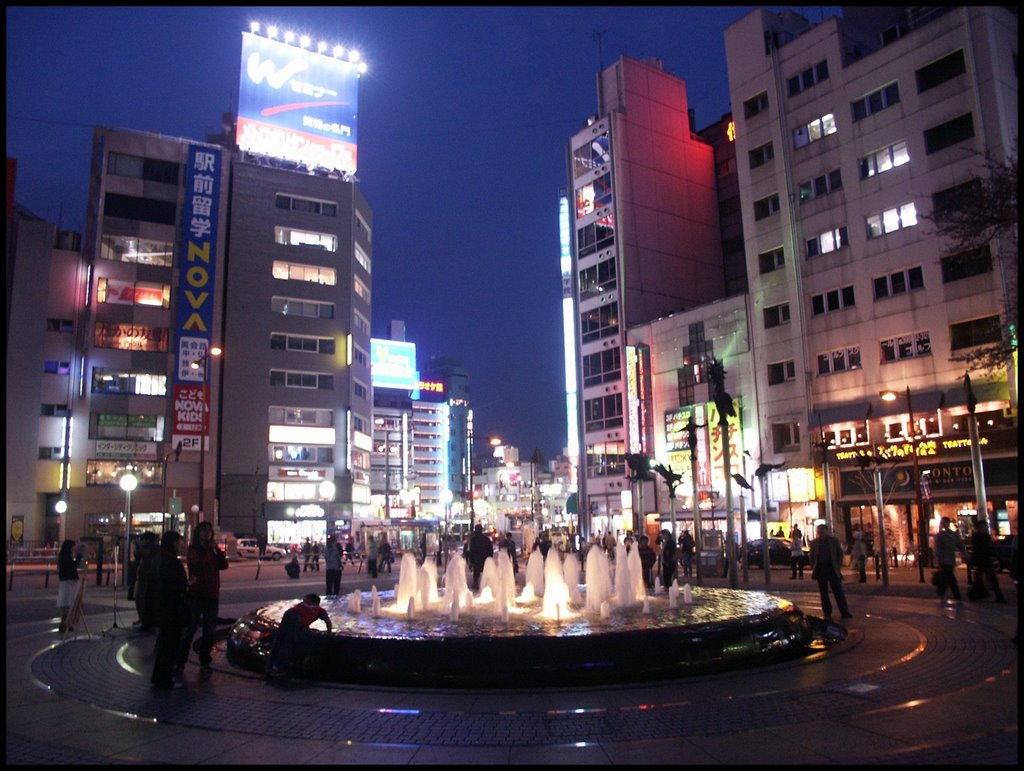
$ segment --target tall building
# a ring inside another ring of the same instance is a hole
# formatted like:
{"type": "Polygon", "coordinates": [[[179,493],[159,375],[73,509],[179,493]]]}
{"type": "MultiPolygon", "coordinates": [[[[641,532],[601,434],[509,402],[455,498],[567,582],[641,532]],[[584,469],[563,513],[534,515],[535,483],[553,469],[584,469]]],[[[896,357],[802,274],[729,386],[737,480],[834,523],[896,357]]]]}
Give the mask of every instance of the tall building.
{"type": "MultiPolygon", "coordinates": [[[[883,460],[884,525],[888,543],[904,550],[939,517],[974,514],[977,500],[972,458],[964,363],[953,360],[979,344],[997,341],[1006,322],[1007,264],[1016,265],[1016,246],[996,240],[971,255],[959,255],[951,242],[937,235],[929,216],[949,205],[950,197],[986,174],[985,154],[1004,161],[1014,153],[1017,133],[1017,14],[1003,7],[846,8],[843,20],[833,16],[816,25],[789,11],[754,10],[725,31],[750,292],[753,363],[759,388],[759,454],[767,461],[785,463],[790,473],[817,468],[819,516],[830,517],[846,539],[858,528],[881,534],[871,509],[877,499],[870,457],[883,460]],[[820,477],[825,459],[829,485],[820,477]]],[[[1003,533],[1017,517],[1016,374],[1005,370],[990,378],[973,373],[987,502],[1003,533]]]]}
{"type": "Polygon", "coordinates": [[[626,328],[724,296],[713,149],[692,131],[684,82],[664,71],[657,60],[642,62],[623,57],[597,76],[598,112],[569,140],[568,159],[572,299],[574,306],[574,344],[570,366],[575,366],[579,411],[577,425],[569,428],[579,436],[579,523],[584,537],[621,521],[629,485],[625,455],[647,450],[650,416],[641,413],[636,367],[643,365],[643,358],[627,358],[626,328]]]}
{"type": "Polygon", "coordinates": [[[367,516],[370,506],[369,441],[373,411],[369,360],[372,280],[372,211],[352,178],[334,173],[312,174],[242,152],[232,162],[227,272],[229,284],[224,300],[224,355],[213,371],[222,373],[219,429],[223,450],[219,457],[219,520],[221,528],[239,533],[267,533],[271,541],[293,543],[349,528],[354,517],[367,516]]]}

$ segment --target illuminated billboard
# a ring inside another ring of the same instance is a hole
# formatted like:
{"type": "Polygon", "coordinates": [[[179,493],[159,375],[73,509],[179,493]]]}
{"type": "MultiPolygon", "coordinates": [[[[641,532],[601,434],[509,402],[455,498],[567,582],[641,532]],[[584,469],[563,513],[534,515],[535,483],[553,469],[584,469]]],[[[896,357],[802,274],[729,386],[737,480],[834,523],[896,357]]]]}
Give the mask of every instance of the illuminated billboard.
{"type": "Polygon", "coordinates": [[[357,167],[357,135],[356,128],[358,84],[360,68],[358,64],[246,32],[243,37],[236,139],[239,149],[301,163],[310,168],[320,167],[354,174],[357,167]]]}
{"type": "Polygon", "coordinates": [[[204,368],[192,369],[191,362],[204,356],[210,346],[214,319],[216,250],[219,227],[219,202],[224,162],[221,149],[190,144],[188,148],[184,200],[182,211],[179,257],[179,286],[176,303],[176,364],[174,380],[174,404],[172,438],[174,444],[181,442],[184,450],[199,450],[209,432],[209,389],[204,368]]]}
{"type": "Polygon", "coordinates": [[[379,339],[371,339],[371,380],[374,388],[390,388],[411,391],[418,389],[420,378],[416,366],[416,352],[414,343],[379,339]]]}

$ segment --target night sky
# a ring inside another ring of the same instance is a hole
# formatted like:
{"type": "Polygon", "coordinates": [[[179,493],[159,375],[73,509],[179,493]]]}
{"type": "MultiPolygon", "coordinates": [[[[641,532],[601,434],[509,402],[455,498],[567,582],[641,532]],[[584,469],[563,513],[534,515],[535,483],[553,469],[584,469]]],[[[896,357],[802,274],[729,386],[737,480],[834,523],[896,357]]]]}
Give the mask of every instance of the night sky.
{"type": "MultiPolygon", "coordinates": [[[[497,435],[528,458],[536,447],[549,459],[562,452],[566,437],[557,207],[559,189],[566,187],[565,145],[596,110],[595,74],[620,56],[661,58],[667,71],[685,79],[698,130],[730,111],[723,30],[753,7],[727,7],[327,8],[7,8],[7,156],[18,159],[17,202],[63,229],[84,231],[92,127],[99,125],[198,139],[219,131],[222,113],[236,110],[242,34],[253,19],[360,50],[370,69],[360,82],[358,182],[374,213],[373,336],[384,337],[388,320],[404,320],[408,339],[417,344],[420,367],[434,354],[457,358],[469,371],[477,437],[497,435]]],[[[834,10],[814,7],[803,12],[814,23],[834,10]]]]}

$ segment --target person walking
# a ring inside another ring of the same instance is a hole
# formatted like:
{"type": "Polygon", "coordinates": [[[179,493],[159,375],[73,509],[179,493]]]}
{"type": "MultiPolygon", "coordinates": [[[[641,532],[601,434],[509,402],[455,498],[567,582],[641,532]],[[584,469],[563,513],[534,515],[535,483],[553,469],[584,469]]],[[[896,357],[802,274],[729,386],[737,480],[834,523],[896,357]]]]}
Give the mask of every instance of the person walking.
{"type": "Polygon", "coordinates": [[[804,540],[804,536],[798,525],[794,524],[791,533],[791,580],[802,579],[804,570],[804,554],[803,550],[804,540]]]}
{"type": "Polygon", "coordinates": [[[321,547],[319,540],[312,543],[312,572],[319,572],[320,567],[321,547]]]}
{"type": "Polygon", "coordinates": [[[810,544],[810,563],[812,570],[812,578],[817,579],[823,614],[827,620],[832,614],[832,604],[829,597],[830,588],[835,597],[842,619],[852,618],[842,586],[842,578],[841,569],[843,557],[843,550],[839,540],[829,534],[827,525],[822,524],[817,527],[817,536],[810,544]]]}
{"type": "Polygon", "coordinates": [[[493,545],[489,537],[484,533],[481,525],[477,524],[474,528],[474,532],[470,540],[469,551],[469,560],[472,571],[472,583],[471,588],[474,593],[479,591],[480,577],[487,559],[494,556],[493,545]]]}
{"type": "Polygon", "coordinates": [[[58,584],[57,604],[60,614],[60,623],[57,631],[63,633],[73,628],[68,626],[67,622],[69,611],[78,588],[79,577],[78,568],[80,564],[81,556],[74,554],[75,540],[67,539],[62,542],[57,558],[58,584]]]}
{"type": "Polygon", "coordinates": [[[355,563],[355,550],[353,542],[351,538],[346,539],[345,550],[345,558],[348,563],[354,565],[355,563]]]}
{"type": "Polygon", "coordinates": [[[514,575],[518,574],[519,569],[516,546],[511,532],[506,532],[505,547],[513,566],[513,571],[514,575]]]}
{"type": "Polygon", "coordinates": [[[263,561],[266,557],[266,551],[268,543],[267,535],[261,533],[257,538],[257,545],[259,556],[259,560],[263,561]]]}
{"type": "Polygon", "coordinates": [[[304,596],[302,601],[285,611],[280,624],[273,636],[270,656],[267,665],[267,676],[278,677],[286,675],[294,655],[298,652],[308,654],[316,638],[309,627],[318,619],[324,622],[328,635],[332,632],[332,623],[325,609],[320,606],[321,599],[315,592],[304,596]]]}
{"type": "Polygon", "coordinates": [[[858,582],[862,583],[866,582],[866,571],[867,549],[862,532],[858,531],[854,533],[854,542],[851,551],[851,559],[853,568],[857,571],[859,577],[858,582]]]}
{"type": "Polygon", "coordinates": [[[665,528],[661,533],[661,543],[662,547],[661,556],[662,563],[661,564],[664,591],[669,592],[672,582],[676,575],[677,561],[677,548],[674,536],[665,528]]]}
{"type": "Polygon", "coordinates": [[[147,531],[142,534],[139,550],[139,563],[136,576],[134,600],[138,615],[137,628],[140,633],[149,633],[155,631],[157,627],[156,617],[158,586],[158,577],[160,549],[158,536],[153,532],[147,531]]]}
{"type": "Polygon", "coordinates": [[[337,597],[340,593],[340,586],[343,573],[343,557],[340,545],[334,534],[328,534],[324,555],[326,587],[325,595],[329,597],[337,597]]]}
{"type": "Polygon", "coordinates": [[[965,563],[969,561],[963,541],[958,532],[950,528],[951,521],[949,517],[941,517],[939,529],[933,540],[935,556],[938,564],[938,573],[936,579],[936,587],[940,605],[946,605],[945,594],[948,588],[957,604],[963,602],[955,573],[956,555],[960,553],[965,563]]]}
{"type": "Polygon", "coordinates": [[[368,575],[372,578],[378,578],[378,572],[379,542],[377,538],[371,535],[367,540],[367,555],[366,559],[368,575]]]}
{"type": "Polygon", "coordinates": [[[393,559],[391,546],[385,533],[381,533],[380,538],[380,542],[378,550],[378,561],[379,563],[378,572],[383,573],[386,566],[388,574],[392,572],[392,565],[393,559]]]}
{"type": "Polygon", "coordinates": [[[637,549],[641,564],[644,584],[648,591],[653,591],[654,587],[653,580],[653,569],[657,561],[657,556],[650,544],[648,535],[641,535],[638,541],[637,549]]]}
{"type": "Polygon", "coordinates": [[[999,586],[992,560],[992,539],[988,529],[987,520],[976,519],[973,525],[971,562],[974,572],[974,581],[969,592],[969,598],[979,600],[987,596],[986,582],[991,589],[997,603],[1006,603],[1005,598],[999,586]]]}
{"type": "Polygon", "coordinates": [[[692,576],[693,560],[695,544],[694,538],[687,528],[680,538],[680,547],[684,577],[692,576]]]}
{"type": "Polygon", "coordinates": [[[187,561],[189,580],[188,594],[192,610],[192,619],[183,636],[177,663],[178,670],[183,670],[197,628],[201,628],[198,652],[201,674],[212,675],[212,654],[219,610],[220,572],[228,568],[225,552],[215,544],[212,523],[203,521],[194,527],[192,542],[187,551],[187,561]]]}
{"type": "Polygon", "coordinates": [[[312,545],[311,539],[307,538],[303,543],[301,551],[303,558],[303,565],[302,572],[305,573],[306,571],[311,569],[312,545]]]}
{"type": "Polygon", "coordinates": [[[154,662],[151,678],[153,686],[160,689],[182,688],[184,684],[179,679],[175,681],[174,674],[183,629],[191,623],[192,612],[188,597],[188,581],[184,567],[179,559],[180,535],[177,531],[169,530],[164,533],[160,543],[157,569],[156,618],[158,633],[154,650],[154,662]]]}

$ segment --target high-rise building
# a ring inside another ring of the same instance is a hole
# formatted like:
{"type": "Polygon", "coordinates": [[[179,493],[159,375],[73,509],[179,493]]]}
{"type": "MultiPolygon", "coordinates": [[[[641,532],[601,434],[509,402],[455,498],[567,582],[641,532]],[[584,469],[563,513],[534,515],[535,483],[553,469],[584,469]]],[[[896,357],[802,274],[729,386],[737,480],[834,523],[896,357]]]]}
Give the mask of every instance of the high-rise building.
{"type": "Polygon", "coordinates": [[[997,238],[970,254],[960,254],[952,242],[936,234],[932,216],[987,174],[986,155],[1003,162],[1015,154],[1017,130],[1017,13],[1010,8],[981,6],[853,8],[815,25],[793,12],[756,9],[725,30],[750,292],[753,363],[759,388],[760,456],[767,461],[785,463],[790,480],[817,467],[819,486],[780,503],[780,518],[810,525],[817,516],[831,517],[838,529],[879,531],[871,512],[876,496],[871,458],[882,460],[886,534],[904,552],[912,540],[920,545],[932,518],[973,514],[977,502],[972,444],[980,445],[991,518],[1016,520],[1016,372],[973,373],[981,442],[970,441],[963,355],[979,344],[998,342],[1007,320],[1011,266],[1015,287],[1016,245],[997,238]],[[829,460],[830,485],[820,477],[823,458],[829,460]]]}
{"type": "Polygon", "coordinates": [[[353,518],[370,513],[369,446],[373,409],[369,359],[372,279],[372,212],[353,179],[341,175],[301,173],[243,153],[233,161],[226,272],[230,283],[224,301],[224,355],[216,367],[222,371],[220,433],[223,450],[219,457],[219,523],[224,530],[246,533],[267,532],[271,541],[293,543],[348,528],[353,518]]]}
{"type": "Polygon", "coordinates": [[[637,368],[643,366],[645,353],[627,350],[626,328],[725,296],[712,147],[697,137],[691,125],[684,82],[664,71],[657,60],[641,62],[624,56],[597,76],[598,112],[569,140],[568,153],[570,247],[575,336],[571,363],[576,369],[578,422],[569,428],[579,436],[579,522],[584,537],[596,530],[632,528],[633,522],[623,522],[629,488],[626,455],[647,450],[650,417],[641,410],[644,401],[637,392],[637,368]]]}

